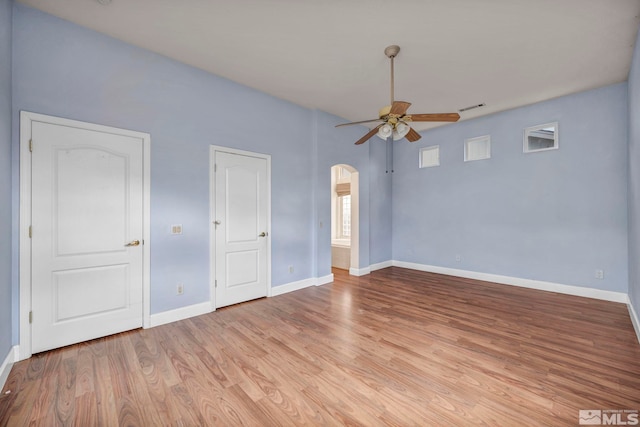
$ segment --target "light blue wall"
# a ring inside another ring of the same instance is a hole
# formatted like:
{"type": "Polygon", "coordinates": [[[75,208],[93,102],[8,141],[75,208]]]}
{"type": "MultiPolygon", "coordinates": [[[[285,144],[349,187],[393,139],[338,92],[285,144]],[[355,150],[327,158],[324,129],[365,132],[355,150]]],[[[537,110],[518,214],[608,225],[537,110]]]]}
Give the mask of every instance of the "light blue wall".
{"type": "Polygon", "coordinates": [[[629,297],[636,313],[640,316],[640,195],[640,31],[635,46],[635,48],[628,80],[629,124],[628,164],[629,170],[628,188],[629,242],[629,297]]]}
{"type": "Polygon", "coordinates": [[[316,245],[317,261],[317,277],[323,277],[331,273],[331,206],[330,171],[332,166],[339,164],[348,164],[359,171],[359,204],[360,208],[359,223],[359,263],[358,268],[362,269],[376,263],[391,260],[391,174],[385,174],[385,153],[384,142],[375,136],[366,143],[357,147],[354,143],[369,130],[360,126],[335,128],[336,124],[344,123],[345,120],[321,111],[315,111],[314,120],[317,127],[314,133],[314,149],[316,184],[315,191],[316,209],[312,239],[316,245]]]}
{"type": "Polygon", "coordinates": [[[12,30],[12,0],[0,0],[0,364],[9,352],[13,341],[11,325],[12,308],[11,271],[11,172],[11,70],[12,65],[11,56],[12,50],[11,46],[12,40],[11,34],[12,30]]]}
{"type": "MultiPolygon", "coordinates": [[[[272,159],[272,285],[276,286],[317,276],[319,264],[323,275],[330,273],[329,244],[322,248],[321,263],[316,263],[318,211],[329,231],[329,168],[333,162],[351,163],[361,171],[363,203],[369,204],[368,149],[360,146],[343,152],[342,147],[353,147],[356,130],[337,130],[332,127],[338,119],[319,112],[311,111],[77,26],[27,7],[15,5],[14,16],[14,86],[13,91],[14,165],[19,164],[17,158],[19,111],[24,110],[151,133],[151,312],[156,313],[205,301],[209,299],[209,145],[217,145],[270,154],[272,159]],[[168,235],[169,225],[182,222],[185,233],[180,237],[168,235]],[[317,191],[316,172],[327,180],[326,191],[317,191]],[[175,288],[177,281],[185,283],[185,295],[176,297],[175,288]],[[292,264],[295,272],[287,271],[292,264]]],[[[360,252],[363,262],[368,263],[368,212],[365,208],[362,216],[366,231],[361,234],[367,246],[360,252]]],[[[14,228],[17,224],[17,167],[14,173],[14,228]]],[[[12,287],[18,290],[17,277],[12,287]]]]}
{"type": "Polygon", "coordinates": [[[370,144],[357,146],[353,144],[368,130],[359,126],[335,128],[335,125],[346,121],[335,116],[316,110],[315,115],[317,126],[316,134],[317,136],[315,157],[316,161],[316,216],[315,229],[317,233],[314,237],[317,245],[317,276],[322,277],[331,273],[331,178],[330,172],[333,165],[340,164],[347,164],[355,168],[359,172],[360,233],[359,245],[360,249],[359,256],[360,268],[369,266],[370,260],[369,248],[370,232],[369,204],[370,200],[369,154],[370,144]]]}
{"type": "Polygon", "coordinates": [[[622,83],[422,132],[422,139],[416,144],[395,144],[395,173],[393,179],[393,256],[395,260],[601,289],[626,293],[628,288],[627,225],[627,86],[622,83]],[[560,139],[558,150],[528,154],[523,153],[523,127],[559,121],[560,139]],[[463,147],[465,138],[491,135],[491,160],[463,162],[463,147]],[[418,169],[419,148],[440,144],[440,167],[418,169]],[[595,269],[604,269],[604,280],[595,279],[595,269]],[[456,262],[456,254],[461,255],[461,262],[456,262]]]}
{"type": "Polygon", "coordinates": [[[370,263],[371,265],[392,260],[392,223],[391,219],[392,205],[392,184],[393,174],[386,169],[387,157],[387,152],[386,143],[376,137],[372,137],[368,144],[370,148],[370,165],[369,169],[370,179],[370,202],[368,207],[372,229],[370,233],[370,263]]]}

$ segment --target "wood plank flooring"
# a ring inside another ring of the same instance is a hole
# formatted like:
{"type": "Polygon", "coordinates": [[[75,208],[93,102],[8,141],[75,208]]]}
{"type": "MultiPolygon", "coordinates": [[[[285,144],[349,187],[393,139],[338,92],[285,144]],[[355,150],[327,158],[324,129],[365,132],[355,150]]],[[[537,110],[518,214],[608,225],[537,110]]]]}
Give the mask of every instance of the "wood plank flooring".
{"type": "Polygon", "coordinates": [[[198,426],[377,425],[410,426],[482,425],[501,426],[577,426],[579,409],[640,410],[640,348],[625,305],[391,267],[359,278],[338,270],[332,284],[224,308],[213,313],[146,330],[136,330],[48,352],[15,364],[0,397],[0,426],[198,426]]]}

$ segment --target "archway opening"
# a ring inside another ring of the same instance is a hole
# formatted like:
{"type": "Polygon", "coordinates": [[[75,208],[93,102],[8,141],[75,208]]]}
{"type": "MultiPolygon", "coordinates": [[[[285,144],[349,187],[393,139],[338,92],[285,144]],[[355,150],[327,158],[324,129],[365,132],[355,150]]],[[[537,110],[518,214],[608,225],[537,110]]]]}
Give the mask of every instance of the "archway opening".
{"type": "Polygon", "coordinates": [[[331,167],[331,253],[332,267],[346,270],[359,269],[359,175],[357,170],[348,164],[338,164],[331,167]]]}

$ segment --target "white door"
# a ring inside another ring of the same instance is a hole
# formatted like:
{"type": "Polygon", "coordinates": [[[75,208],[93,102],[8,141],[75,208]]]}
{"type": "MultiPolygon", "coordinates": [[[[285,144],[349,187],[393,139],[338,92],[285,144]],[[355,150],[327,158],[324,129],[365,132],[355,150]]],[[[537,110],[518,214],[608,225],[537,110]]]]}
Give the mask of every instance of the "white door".
{"type": "Polygon", "coordinates": [[[143,326],[143,290],[142,286],[143,264],[143,141],[139,138],[74,127],[34,121],[32,125],[32,255],[32,353],[38,352],[143,326]]]}
{"type": "Polygon", "coordinates": [[[258,157],[215,151],[214,157],[215,205],[214,212],[215,234],[215,257],[215,307],[221,307],[266,296],[268,284],[267,257],[268,235],[268,200],[267,159],[258,157]]]}

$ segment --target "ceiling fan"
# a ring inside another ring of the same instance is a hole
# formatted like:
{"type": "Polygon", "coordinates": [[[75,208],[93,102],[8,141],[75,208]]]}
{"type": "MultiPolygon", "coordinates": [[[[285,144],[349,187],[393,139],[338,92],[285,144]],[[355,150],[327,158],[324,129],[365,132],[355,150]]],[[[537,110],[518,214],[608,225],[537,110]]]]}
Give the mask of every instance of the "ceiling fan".
{"type": "Polygon", "coordinates": [[[385,140],[389,137],[393,137],[393,140],[398,140],[404,137],[411,142],[415,142],[421,138],[420,134],[410,127],[409,122],[454,122],[458,121],[460,117],[458,113],[411,114],[406,114],[411,103],[407,102],[394,100],[394,59],[400,51],[400,47],[396,45],[392,45],[385,48],[384,53],[390,59],[391,65],[391,104],[379,110],[379,118],[375,119],[353,122],[336,125],[337,127],[375,122],[382,122],[366,134],[355,143],[357,145],[362,144],[376,134],[381,138],[385,140]]]}

